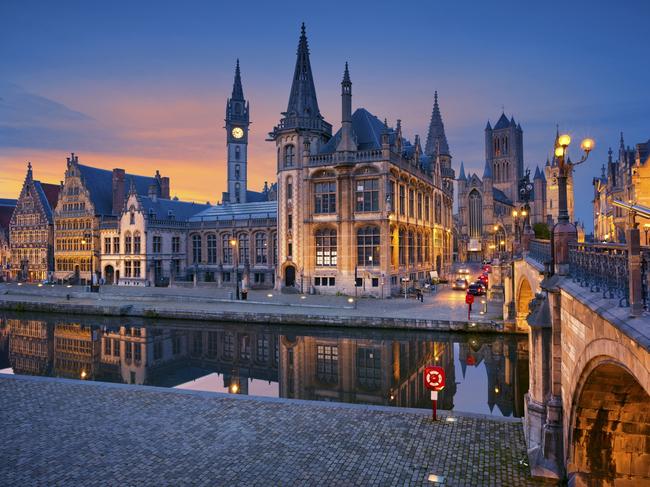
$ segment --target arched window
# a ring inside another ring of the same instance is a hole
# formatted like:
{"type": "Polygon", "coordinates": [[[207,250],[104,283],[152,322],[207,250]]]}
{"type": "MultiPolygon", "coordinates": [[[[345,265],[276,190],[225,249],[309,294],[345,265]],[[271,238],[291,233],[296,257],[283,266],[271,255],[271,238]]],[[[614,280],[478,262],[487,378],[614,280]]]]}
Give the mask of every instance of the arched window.
{"type": "Polygon", "coordinates": [[[235,199],[236,203],[240,203],[240,183],[236,183],[235,186],[235,199]]]}
{"type": "Polygon", "coordinates": [[[130,210],[130,224],[133,225],[135,224],[135,215],[134,210],[132,207],[130,210]]]}
{"type": "Polygon", "coordinates": [[[469,195],[469,233],[471,238],[480,238],[482,234],[482,229],[483,225],[482,218],[482,198],[479,192],[475,190],[472,190],[469,195]]]}
{"type": "Polygon", "coordinates": [[[212,234],[207,234],[207,264],[215,264],[217,261],[217,240],[216,235],[212,234]]]}
{"type": "Polygon", "coordinates": [[[240,179],[240,166],[241,165],[237,164],[235,166],[235,179],[240,179]]]}
{"type": "Polygon", "coordinates": [[[335,267],[337,264],[337,234],[336,230],[330,229],[322,229],[317,231],[315,235],[316,243],[316,266],[330,266],[335,267]]]}
{"type": "Polygon", "coordinates": [[[423,241],[421,233],[417,233],[416,247],[417,259],[417,263],[420,264],[423,262],[423,241]]]}
{"type": "Polygon", "coordinates": [[[133,253],[136,254],[140,254],[141,252],[141,239],[140,234],[139,232],[135,232],[133,238],[133,253]]]}
{"type": "Polygon", "coordinates": [[[360,266],[380,266],[380,232],[379,227],[369,226],[359,229],[357,232],[357,264],[360,266]]]}
{"type": "Polygon", "coordinates": [[[240,146],[236,146],[235,149],[235,158],[236,160],[240,160],[241,153],[241,149],[240,146]]]}
{"type": "Polygon", "coordinates": [[[294,167],[295,149],[294,145],[290,144],[284,147],[284,166],[287,167],[294,167]]]}
{"type": "Polygon", "coordinates": [[[197,264],[201,262],[201,236],[197,234],[192,236],[192,263],[197,264]]]}
{"type": "Polygon", "coordinates": [[[406,241],[404,229],[400,229],[398,235],[398,245],[399,261],[399,265],[406,265],[406,241]]]}
{"type": "Polygon", "coordinates": [[[287,201],[292,200],[293,194],[293,179],[290,175],[286,180],[286,197],[287,201]]]}
{"type": "Polygon", "coordinates": [[[130,232],[126,232],[124,239],[124,250],[125,254],[131,254],[132,252],[132,238],[130,232]]]}
{"type": "Polygon", "coordinates": [[[233,258],[232,248],[231,241],[230,243],[231,238],[231,234],[222,234],[222,264],[233,264],[232,256],[233,258]]]}
{"type": "Polygon", "coordinates": [[[255,235],[255,264],[267,264],[267,236],[265,232],[256,232],[255,235]]]}
{"type": "Polygon", "coordinates": [[[415,242],[414,235],[413,231],[409,231],[407,235],[408,257],[408,261],[409,265],[413,265],[415,262],[415,248],[414,250],[415,242]]]}
{"type": "Polygon", "coordinates": [[[250,253],[249,248],[249,237],[247,233],[243,233],[239,235],[238,240],[239,260],[239,264],[249,264],[249,257],[250,253]]]}

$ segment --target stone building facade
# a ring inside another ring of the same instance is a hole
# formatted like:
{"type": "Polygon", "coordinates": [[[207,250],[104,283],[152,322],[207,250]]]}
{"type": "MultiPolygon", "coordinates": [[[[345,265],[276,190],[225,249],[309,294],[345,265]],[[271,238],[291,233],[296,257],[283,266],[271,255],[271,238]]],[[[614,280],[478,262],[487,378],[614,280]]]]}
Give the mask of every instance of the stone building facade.
{"type": "Polygon", "coordinates": [[[6,199],[2,198],[0,201],[0,282],[9,279],[11,274],[11,250],[9,236],[10,238],[10,222],[18,200],[12,199],[6,199]]]}
{"type": "Polygon", "coordinates": [[[352,84],[346,64],[342,84],[342,128],[332,136],[332,127],[320,113],[311,69],[307,39],[303,25],[288,106],[279,123],[269,135],[277,148],[278,206],[278,277],[275,288],[312,289],[320,293],[364,294],[383,297],[399,291],[403,280],[424,281],[434,271],[443,276],[450,269],[452,248],[451,229],[452,225],[453,171],[436,98],[427,146],[429,153],[422,149],[418,136],[412,144],[402,136],[401,120],[393,129],[362,107],[352,113],[352,84]]]}
{"type": "Polygon", "coordinates": [[[186,274],[188,225],[190,217],[208,208],[210,205],[159,198],[153,189],[148,196],[139,195],[133,183],[123,209],[116,220],[103,223],[100,230],[101,254],[101,275],[104,283],[136,286],[167,285],[175,279],[184,279],[186,274]]]}
{"type": "Polygon", "coordinates": [[[10,224],[11,260],[10,277],[15,280],[39,281],[49,279],[54,269],[54,232],[53,209],[56,205],[61,187],[60,185],[43,183],[34,179],[31,163],[28,163],[26,177],[14,212],[10,224]]]}
{"type": "Polygon", "coordinates": [[[155,177],[147,177],[128,174],[122,169],[104,170],[80,164],[77,156],[73,153],[67,160],[65,177],[54,213],[55,229],[54,233],[55,245],[55,279],[81,283],[90,283],[92,278],[97,283],[100,276],[100,262],[101,252],[100,231],[102,226],[116,221],[123,211],[129,185],[134,186],[137,194],[142,195],[154,194],[162,199],[169,199],[170,183],[168,177],[162,177],[157,171],[155,177]]]}
{"type": "Polygon", "coordinates": [[[524,171],[523,148],[523,131],[520,124],[516,123],[514,117],[508,119],[503,113],[493,128],[488,120],[485,132],[485,148],[486,160],[482,179],[476,174],[466,175],[462,164],[458,180],[458,226],[459,240],[458,244],[459,260],[466,261],[479,261],[492,258],[503,252],[510,252],[520,239],[526,225],[546,222],[547,182],[544,174],[537,166],[532,181],[528,170],[524,171]]]}
{"type": "MultiPolygon", "coordinates": [[[[638,144],[633,148],[626,146],[621,132],[618,154],[617,160],[613,160],[613,150],[609,148],[607,165],[603,165],[601,176],[593,179],[594,193],[593,205],[594,237],[596,241],[604,241],[621,243],[625,241],[625,229],[629,226],[627,212],[613,205],[613,200],[618,200],[650,207],[650,140],[638,144]]],[[[641,231],[641,245],[648,245],[648,228],[650,228],[650,221],[637,216],[637,222],[641,231]]]]}

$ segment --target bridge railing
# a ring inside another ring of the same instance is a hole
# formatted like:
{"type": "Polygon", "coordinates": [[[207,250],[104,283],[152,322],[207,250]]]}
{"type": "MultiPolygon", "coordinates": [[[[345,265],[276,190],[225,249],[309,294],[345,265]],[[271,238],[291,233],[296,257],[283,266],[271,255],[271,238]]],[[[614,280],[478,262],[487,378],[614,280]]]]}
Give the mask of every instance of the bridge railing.
{"type": "Polygon", "coordinates": [[[551,244],[551,240],[535,239],[531,239],[528,245],[528,256],[543,265],[550,264],[552,261],[551,244]]]}
{"type": "Polygon", "coordinates": [[[620,306],[624,307],[629,306],[629,284],[628,253],[625,244],[602,244],[577,243],[569,245],[569,273],[573,280],[593,292],[601,292],[603,298],[618,299],[620,306]]]}

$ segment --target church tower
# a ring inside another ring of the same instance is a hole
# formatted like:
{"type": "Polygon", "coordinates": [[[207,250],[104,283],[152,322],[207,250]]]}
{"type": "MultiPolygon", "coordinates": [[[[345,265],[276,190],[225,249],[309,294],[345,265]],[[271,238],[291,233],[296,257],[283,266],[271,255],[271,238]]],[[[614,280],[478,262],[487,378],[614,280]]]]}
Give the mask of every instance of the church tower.
{"type": "MultiPolygon", "coordinates": [[[[283,112],[280,122],[269,134],[269,140],[275,141],[277,150],[278,214],[278,279],[276,279],[276,288],[289,287],[299,287],[302,280],[302,274],[310,257],[310,236],[304,224],[310,208],[309,189],[306,176],[310,156],[314,155],[332,136],[332,126],[324,120],[319,109],[311,66],[305,26],[303,22],[297,52],[297,56],[287,109],[283,112]]],[[[351,83],[344,82],[343,92],[344,100],[351,95],[351,83]]],[[[346,143],[345,149],[347,150],[354,144],[351,137],[346,143]]]]}
{"type": "Polygon", "coordinates": [[[248,135],[250,122],[249,115],[249,104],[244,98],[240,72],[239,60],[237,60],[232,94],[226,105],[225,127],[227,134],[227,175],[228,191],[224,193],[222,198],[224,203],[246,203],[247,191],[247,153],[248,135]]]}
{"type": "Polygon", "coordinates": [[[518,201],[518,184],[523,175],[523,132],[520,125],[516,123],[513,116],[509,121],[503,112],[493,129],[488,121],[485,131],[486,161],[493,178],[493,186],[501,191],[513,202],[518,201]]]}

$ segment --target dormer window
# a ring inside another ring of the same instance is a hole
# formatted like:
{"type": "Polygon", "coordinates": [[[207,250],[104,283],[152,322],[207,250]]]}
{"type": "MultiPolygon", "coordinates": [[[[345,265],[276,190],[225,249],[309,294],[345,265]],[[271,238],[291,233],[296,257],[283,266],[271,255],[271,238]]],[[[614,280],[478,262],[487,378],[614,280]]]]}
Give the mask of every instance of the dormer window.
{"type": "Polygon", "coordinates": [[[174,219],[173,210],[169,209],[167,213],[168,218],[170,219],[174,219]]]}
{"type": "Polygon", "coordinates": [[[133,208],[130,212],[130,224],[133,225],[135,224],[135,214],[133,208]]]}

